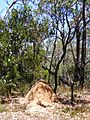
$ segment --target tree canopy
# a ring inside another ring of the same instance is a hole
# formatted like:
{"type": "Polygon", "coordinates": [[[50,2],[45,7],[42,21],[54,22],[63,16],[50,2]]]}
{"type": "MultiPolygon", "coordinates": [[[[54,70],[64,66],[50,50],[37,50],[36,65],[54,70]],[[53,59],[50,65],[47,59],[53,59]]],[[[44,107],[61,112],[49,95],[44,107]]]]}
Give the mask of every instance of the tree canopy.
{"type": "Polygon", "coordinates": [[[27,83],[30,85],[39,78],[43,78],[47,80],[54,88],[55,92],[60,81],[68,85],[74,82],[76,85],[78,82],[80,87],[83,88],[84,84],[90,81],[90,34],[89,36],[90,28],[90,2],[87,0],[38,0],[30,0],[32,1],[26,0],[16,0],[10,5],[9,5],[6,13],[4,18],[0,18],[0,83],[2,86],[0,89],[1,92],[3,88],[5,92],[6,90],[8,95],[11,93],[12,89],[17,89],[21,83],[27,83]]]}

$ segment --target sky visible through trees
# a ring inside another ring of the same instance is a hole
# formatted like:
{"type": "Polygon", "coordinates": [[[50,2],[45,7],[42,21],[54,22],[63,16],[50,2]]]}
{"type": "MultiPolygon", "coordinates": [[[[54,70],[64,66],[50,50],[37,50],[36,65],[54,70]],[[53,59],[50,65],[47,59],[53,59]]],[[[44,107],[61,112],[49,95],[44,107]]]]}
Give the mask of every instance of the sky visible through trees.
{"type": "Polygon", "coordinates": [[[86,83],[90,83],[90,48],[88,43],[90,42],[90,4],[88,0],[84,1],[84,0],[80,1],[76,0],[39,0],[40,1],[32,0],[6,0],[0,2],[0,32],[1,30],[0,37],[0,66],[1,71],[0,74],[0,84],[2,84],[2,90],[6,85],[7,94],[11,93],[12,90],[17,89],[18,84],[18,90],[22,82],[24,86],[25,84],[29,83],[30,87],[33,82],[39,78],[43,78],[49,82],[53,87],[55,93],[60,82],[60,81],[70,87],[74,85],[76,85],[82,89],[86,83]]]}

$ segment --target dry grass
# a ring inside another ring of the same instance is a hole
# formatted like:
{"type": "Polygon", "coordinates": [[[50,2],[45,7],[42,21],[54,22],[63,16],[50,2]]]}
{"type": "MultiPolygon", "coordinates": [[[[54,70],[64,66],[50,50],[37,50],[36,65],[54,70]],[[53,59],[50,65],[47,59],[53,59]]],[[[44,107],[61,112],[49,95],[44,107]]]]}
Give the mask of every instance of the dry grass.
{"type": "MultiPolygon", "coordinates": [[[[25,104],[24,98],[23,100],[21,97],[21,101],[24,101],[20,103],[20,98],[16,98],[12,99],[13,100],[5,104],[0,104],[0,120],[15,120],[13,119],[22,120],[90,120],[90,92],[89,92],[85,90],[82,92],[78,92],[76,89],[74,94],[75,98],[74,105],[73,107],[70,103],[70,89],[66,87],[66,88],[61,87],[58,91],[57,90],[60,99],[58,99],[58,103],[51,103],[53,104],[48,106],[44,106],[37,104],[33,106],[29,106],[29,103],[25,104]]],[[[45,97],[45,94],[44,95],[45,97]]]]}

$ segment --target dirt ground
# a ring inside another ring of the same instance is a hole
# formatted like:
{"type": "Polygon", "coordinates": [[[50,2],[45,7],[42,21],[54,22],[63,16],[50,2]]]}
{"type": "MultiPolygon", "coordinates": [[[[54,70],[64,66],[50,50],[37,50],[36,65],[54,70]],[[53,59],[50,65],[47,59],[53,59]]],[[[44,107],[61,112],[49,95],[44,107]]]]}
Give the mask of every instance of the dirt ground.
{"type": "Polygon", "coordinates": [[[90,92],[87,92],[83,94],[79,94],[75,99],[74,107],[70,105],[70,100],[65,97],[62,96],[57,103],[53,103],[47,106],[39,105],[35,104],[37,105],[31,106],[31,104],[27,103],[24,98],[14,98],[10,100],[10,101],[3,104],[0,104],[0,120],[90,120],[90,92]]]}

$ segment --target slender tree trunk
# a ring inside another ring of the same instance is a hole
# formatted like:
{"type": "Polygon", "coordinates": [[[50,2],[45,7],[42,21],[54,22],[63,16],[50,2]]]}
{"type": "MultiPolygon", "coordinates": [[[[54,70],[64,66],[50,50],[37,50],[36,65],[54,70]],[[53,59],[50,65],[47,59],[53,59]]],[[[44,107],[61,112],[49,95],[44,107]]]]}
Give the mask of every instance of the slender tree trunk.
{"type": "Polygon", "coordinates": [[[85,76],[85,66],[86,52],[86,24],[85,11],[85,4],[86,0],[83,0],[83,10],[82,14],[83,22],[83,28],[82,41],[82,47],[81,60],[81,75],[80,84],[80,88],[83,89],[84,82],[85,76]]]}
{"type": "MultiPolygon", "coordinates": [[[[57,34],[58,24],[58,20],[56,14],[57,16],[57,12],[56,7],[57,2],[58,1],[54,0],[54,8],[55,16],[56,26],[56,30],[55,37],[56,35],[55,39],[54,44],[53,48],[54,46],[51,58],[50,66],[49,67],[50,71],[51,71],[53,59],[56,47],[57,38],[57,34]]],[[[50,82],[50,73],[49,71],[48,82],[49,84],[50,82]]],[[[57,80],[56,79],[56,81],[57,81],[57,80]]],[[[57,84],[57,83],[56,82],[56,84],[57,84]]]]}
{"type": "Polygon", "coordinates": [[[81,37],[80,32],[80,27],[78,21],[79,21],[78,14],[78,10],[79,12],[78,7],[78,3],[76,3],[76,18],[77,16],[76,21],[77,26],[76,29],[76,54],[75,63],[75,67],[74,80],[76,81],[80,81],[80,35],[81,37]]]}
{"type": "Polygon", "coordinates": [[[32,71],[33,69],[32,73],[33,71],[32,76],[32,82],[34,80],[35,68],[35,62],[36,52],[35,48],[36,48],[35,40],[33,43],[33,67],[32,71]]]}
{"type": "MultiPolygon", "coordinates": [[[[50,83],[50,77],[51,73],[50,73],[52,66],[53,59],[56,47],[56,44],[57,38],[56,36],[54,43],[54,46],[51,58],[51,60],[49,68],[50,69],[48,79],[48,83],[50,83]]],[[[56,31],[56,35],[57,37],[57,32],[56,31]]]]}
{"type": "Polygon", "coordinates": [[[64,46],[63,51],[63,53],[59,61],[58,62],[56,67],[54,76],[55,82],[54,92],[56,93],[57,87],[57,85],[58,81],[57,83],[58,78],[58,74],[59,66],[62,61],[64,58],[66,54],[66,50],[67,46],[64,46]]]}
{"type": "Polygon", "coordinates": [[[74,83],[72,82],[70,82],[71,92],[71,105],[73,105],[74,99],[74,83]]]}
{"type": "Polygon", "coordinates": [[[80,79],[80,35],[79,26],[78,24],[76,31],[76,40],[77,38],[76,45],[76,54],[75,67],[75,72],[74,77],[75,81],[79,81],[80,79]]]}
{"type": "Polygon", "coordinates": [[[57,76],[58,70],[56,70],[55,73],[54,77],[55,81],[54,93],[55,92],[56,94],[57,86],[57,76]]]}

